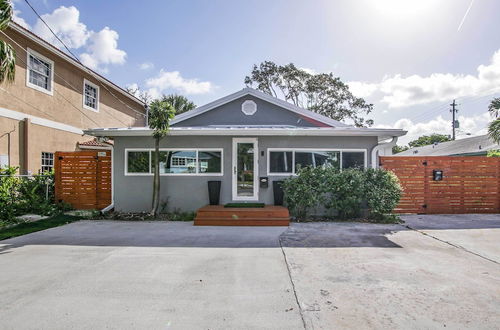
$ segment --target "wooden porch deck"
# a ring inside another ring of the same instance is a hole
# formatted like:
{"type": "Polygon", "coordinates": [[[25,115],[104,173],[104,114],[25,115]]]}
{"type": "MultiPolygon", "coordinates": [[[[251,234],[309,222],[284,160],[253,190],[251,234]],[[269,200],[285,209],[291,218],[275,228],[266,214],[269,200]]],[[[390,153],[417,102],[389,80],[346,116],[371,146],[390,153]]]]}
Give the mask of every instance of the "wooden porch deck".
{"type": "Polygon", "coordinates": [[[284,226],[288,226],[290,219],[288,208],[281,206],[267,205],[262,208],[226,208],[222,205],[208,205],[198,209],[193,225],[202,226],[284,226]]]}

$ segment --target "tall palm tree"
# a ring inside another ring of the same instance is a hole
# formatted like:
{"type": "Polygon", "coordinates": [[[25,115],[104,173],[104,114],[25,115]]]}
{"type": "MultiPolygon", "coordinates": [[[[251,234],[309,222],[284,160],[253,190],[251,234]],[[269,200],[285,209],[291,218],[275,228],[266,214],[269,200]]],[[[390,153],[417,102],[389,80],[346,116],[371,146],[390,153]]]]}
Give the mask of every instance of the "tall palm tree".
{"type": "Polygon", "coordinates": [[[163,101],[168,103],[172,105],[176,110],[176,115],[178,115],[185,112],[193,109],[196,108],[196,105],[185,97],[185,96],[174,94],[171,94],[167,95],[163,95],[162,100],[163,101]]]}
{"type": "Polygon", "coordinates": [[[149,113],[149,126],[153,131],[153,135],[155,142],[155,150],[153,160],[154,175],[153,182],[153,194],[151,215],[157,216],[160,202],[160,170],[159,166],[160,160],[160,153],[159,148],[160,142],[168,133],[171,120],[174,118],[176,109],[169,103],[162,100],[155,100],[150,104],[149,113]]]}
{"type": "Polygon", "coordinates": [[[500,144],[500,117],[499,119],[500,111],[500,98],[494,98],[491,102],[488,108],[488,109],[490,113],[495,119],[489,124],[488,129],[488,134],[492,140],[499,144],[500,144]]]}
{"type": "MultiPolygon", "coordinates": [[[[11,82],[14,81],[15,75],[15,51],[13,47],[9,44],[2,40],[0,40],[0,83],[7,81],[11,82]]],[[[10,0],[0,0],[0,31],[6,30],[12,18],[13,13],[13,9],[10,0]]]]}

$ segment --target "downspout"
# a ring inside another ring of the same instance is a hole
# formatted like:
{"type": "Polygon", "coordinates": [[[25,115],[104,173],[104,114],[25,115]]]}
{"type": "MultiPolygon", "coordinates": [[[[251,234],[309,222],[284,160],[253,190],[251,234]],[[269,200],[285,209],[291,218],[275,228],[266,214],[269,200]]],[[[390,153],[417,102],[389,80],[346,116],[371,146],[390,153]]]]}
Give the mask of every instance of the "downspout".
{"type": "Polygon", "coordinates": [[[114,146],[111,146],[111,164],[112,162],[111,171],[111,204],[101,210],[100,212],[103,214],[109,211],[114,208],[114,164],[114,146]]]}
{"type": "Polygon", "coordinates": [[[393,136],[392,140],[389,142],[383,143],[378,145],[374,147],[371,153],[371,164],[372,168],[378,168],[379,166],[377,159],[378,153],[382,150],[386,149],[387,148],[391,148],[396,145],[398,138],[397,136],[393,136]]]}

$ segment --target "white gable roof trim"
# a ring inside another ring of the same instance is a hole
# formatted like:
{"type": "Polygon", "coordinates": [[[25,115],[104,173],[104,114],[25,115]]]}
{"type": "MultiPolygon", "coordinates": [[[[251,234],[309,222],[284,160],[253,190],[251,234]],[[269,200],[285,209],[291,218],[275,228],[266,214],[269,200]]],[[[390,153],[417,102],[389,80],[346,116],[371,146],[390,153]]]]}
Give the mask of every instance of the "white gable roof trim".
{"type": "Polygon", "coordinates": [[[192,110],[181,114],[175,117],[170,124],[174,125],[178,123],[202,114],[246,95],[250,95],[265,101],[276,105],[282,108],[323,123],[330,126],[337,127],[349,127],[351,126],[340,122],[294,105],[290,103],[259,91],[252,88],[244,88],[244,89],[192,110]]]}
{"type": "MultiPolygon", "coordinates": [[[[314,127],[171,127],[169,131],[169,135],[174,136],[187,136],[191,135],[200,136],[233,136],[237,135],[242,136],[377,136],[379,140],[383,140],[397,136],[402,136],[406,134],[406,131],[397,129],[360,128],[347,126],[335,128],[331,127],[324,128],[314,127]]],[[[114,137],[123,136],[152,136],[153,130],[146,127],[132,127],[130,128],[102,128],[92,129],[84,131],[87,135],[98,136],[114,137]]]]}

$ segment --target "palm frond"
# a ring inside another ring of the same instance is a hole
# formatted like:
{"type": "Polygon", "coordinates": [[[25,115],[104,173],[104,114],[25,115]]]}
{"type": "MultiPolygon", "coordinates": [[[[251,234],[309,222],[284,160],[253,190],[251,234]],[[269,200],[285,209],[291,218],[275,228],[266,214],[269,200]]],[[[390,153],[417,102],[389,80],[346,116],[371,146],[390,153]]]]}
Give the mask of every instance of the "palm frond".
{"type": "Polygon", "coordinates": [[[500,98],[494,98],[491,102],[488,107],[488,110],[493,117],[498,118],[500,114],[500,98]]]}
{"type": "Polygon", "coordinates": [[[0,83],[3,83],[4,81],[13,82],[15,77],[16,62],[15,57],[15,51],[13,47],[9,44],[1,40],[0,41],[0,83]]]}
{"type": "Polygon", "coordinates": [[[8,25],[12,18],[13,13],[13,9],[10,0],[0,0],[0,30],[2,30],[6,29],[8,25]]]}
{"type": "Polygon", "coordinates": [[[500,119],[496,119],[489,124],[488,129],[488,134],[491,139],[497,143],[500,144],[500,119]]]}

